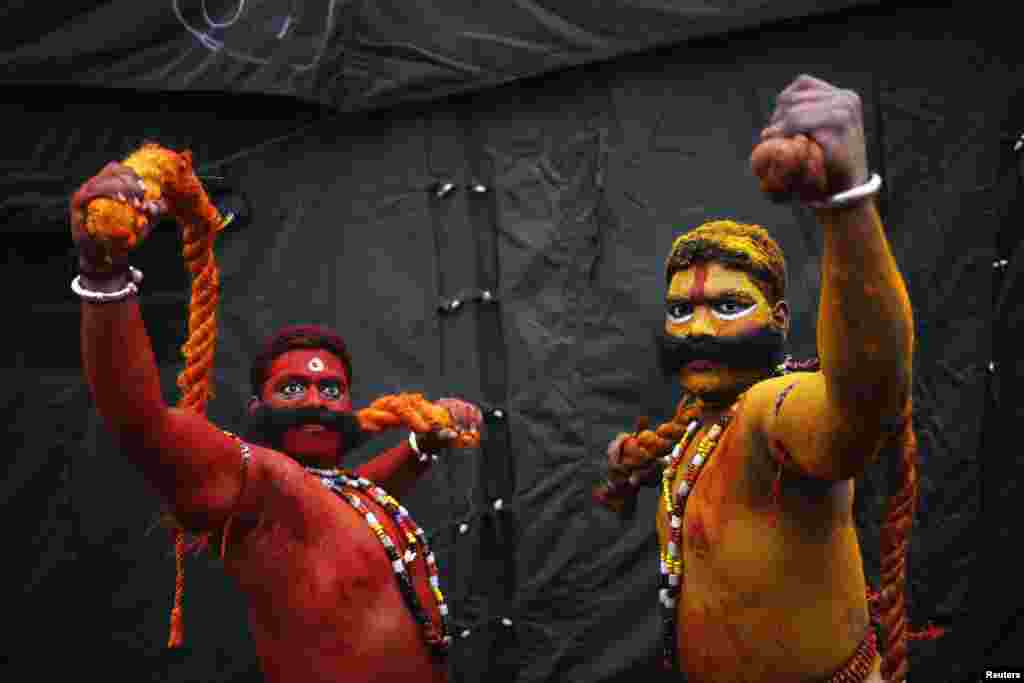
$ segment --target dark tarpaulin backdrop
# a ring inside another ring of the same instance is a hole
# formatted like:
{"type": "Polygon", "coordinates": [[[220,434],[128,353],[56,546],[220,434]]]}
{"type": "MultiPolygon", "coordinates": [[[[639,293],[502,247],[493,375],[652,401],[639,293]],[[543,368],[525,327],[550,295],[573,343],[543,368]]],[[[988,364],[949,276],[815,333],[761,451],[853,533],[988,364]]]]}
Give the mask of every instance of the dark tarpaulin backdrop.
{"type": "MultiPolygon", "coordinates": [[[[76,669],[130,680],[260,681],[241,597],[208,555],[188,562],[185,649],[164,650],[174,570],[166,534],[151,527],[159,507],[137,473],[118,457],[96,415],[79,368],[78,303],[67,288],[74,271],[66,225],[66,199],[82,180],[147,139],[192,152],[217,199],[241,211],[216,246],[223,279],[215,396],[208,415],[227,429],[241,426],[250,353],[269,331],[289,322],[318,321],[338,326],[353,348],[356,405],[398,390],[463,396],[486,407],[488,427],[482,451],[456,452],[430,472],[405,504],[433,537],[457,626],[452,679],[526,682],[658,680],[657,552],[654,490],[645,490],[635,520],[625,523],[590,503],[590,489],[603,475],[605,443],[641,415],[667,419],[678,391],[659,371],[653,338],[662,321],[663,260],[674,235],[712,217],[727,217],[766,224],[786,250],[794,324],[790,351],[799,358],[813,356],[821,237],[810,212],[761,199],[746,160],[776,92],[798,73],[809,72],[860,92],[865,102],[870,160],[886,179],[880,206],[915,308],[918,340],[914,393],[923,482],[910,561],[910,620],[950,628],[941,640],[911,643],[913,681],[973,681],[975,668],[1023,664],[1015,652],[1020,583],[1009,553],[1018,529],[1019,466],[1012,429],[1021,419],[1021,401],[1008,391],[1021,363],[1006,334],[1020,321],[1021,174],[1013,145],[1024,119],[1011,38],[996,19],[964,8],[925,10],[865,8],[670,46],[432,102],[347,114],[289,97],[159,90],[271,90],[352,110],[456,87],[426,71],[367,90],[346,91],[348,60],[327,81],[219,62],[186,78],[184,37],[164,4],[134,30],[102,33],[126,18],[110,3],[66,3],[20,32],[4,29],[5,131],[1,205],[6,243],[8,394],[3,407],[10,445],[2,488],[15,585],[9,653],[34,653],[34,667],[68,663],[53,647],[92,646],[76,669]]],[[[176,233],[170,228],[155,233],[133,261],[146,272],[141,303],[172,402],[188,292],[176,233]]],[[[876,582],[883,471],[875,467],[860,481],[857,514],[869,578],[876,582]]],[[[557,62],[508,61],[499,78],[459,75],[457,90],[609,52],[571,42],[557,62]]],[[[441,41],[460,20],[433,15],[432,24],[409,25],[392,13],[384,24],[441,41]]],[[[634,48],[628,24],[611,31],[596,10],[579,15],[614,46],[634,48]]],[[[380,2],[340,5],[350,32],[383,13],[380,2]]],[[[652,43],[704,33],[682,21],[649,36],[652,43]]],[[[667,7],[668,3],[602,4],[610,12],[667,7]]],[[[398,438],[391,435],[361,448],[360,461],[398,438]]],[[[536,3],[517,2],[519,10],[549,17],[536,3]]]]}
{"type": "Polygon", "coordinates": [[[204,90],[284,94],[346,110],[366,109],[408,100],[428,99],[698,37],[757,25],[765,21],[806,16],[869,3],[862,0],[760,2],[732,1],[674,3],[669,0],[607,0],[598,3],[525,1],[481,3],[477,0],[167,0],[157,2],[66,0],[39,11],[39,3],[21,0],[0,10],[0,80],[12,83],[73,83],[158,90],[204,90]]]}

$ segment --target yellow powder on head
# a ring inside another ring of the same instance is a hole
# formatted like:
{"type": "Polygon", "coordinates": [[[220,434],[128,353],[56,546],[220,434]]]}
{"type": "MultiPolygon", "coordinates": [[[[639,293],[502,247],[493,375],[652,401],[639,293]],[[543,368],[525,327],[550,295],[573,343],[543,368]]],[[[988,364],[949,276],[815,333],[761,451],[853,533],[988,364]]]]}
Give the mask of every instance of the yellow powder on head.
{"type": "Polygon", "coordinates": [[[784,256],[780,247],[763,227],[729,220],[713,220],[678,236],[674,241],[666,261],[666,276],[669,281],[674,273],[687,268],[697,262],[712,261],[747,271],[770,287],[769,297],[773,303],[785,297],[786,269],[784,256]]]}

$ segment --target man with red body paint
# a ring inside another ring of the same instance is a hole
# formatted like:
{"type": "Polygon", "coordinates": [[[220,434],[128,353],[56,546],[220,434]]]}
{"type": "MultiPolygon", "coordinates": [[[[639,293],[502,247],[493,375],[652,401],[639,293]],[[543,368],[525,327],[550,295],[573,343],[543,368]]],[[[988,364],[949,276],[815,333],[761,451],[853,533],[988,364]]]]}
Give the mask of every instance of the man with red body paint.
{"type": "MultiPolygon", "coordinates": [[[[791,318],[785,298],[785,265],[780,249],[762,228],[725,221],[710,222],[676,239],[667,263],[665,343],[685,394],[672,423],[615,437],[608,449],[610,486],[598,498],[613,505],[606,493],[657,480],[658,464],[680,442],[686,446],[672,461],[680,463],[660,488],[656,522],[663,563],[670,552],[680,561],[678,590],[666,577],[661,601],[673,630],[666,640],[666,661],[693,683],[881,683],[881,664],[871,633],[862,560],[852,514],[854,480],[908,423],[914,334],[910,302],[871,196],[878,186],[869,180],[860,100],[855,93],[803,75],[778,95],[776,110],[750,160],[766,191],[784,191],[814,205],[824,236],[821,295],[817,332],[821,371],[776,376],[791,318]],[[690,424],[696,430],[689,441],[680,441],[690,424]],[[696,458],[701,443],[712,447],[696,458]]],[[[902,683],[905,669],[897,668],[891,682],[902,683]]]]}
{"type": "MultiPolygon", "coordinates": [[[[249,622],[267,682],[367,683],[374,681],[442,683],[448,679],[445,661],[430,651],[424,631],[403,600],[390,559],[363,514],[344,502],[304,468],[338,468],[356,433],[350,393],[351,363],[343,341],[327,329],[309,327],[286,329],[274,337],[253,365],[252,438],[245,446],[196,413],[167,406],[162,399],[157,367],[135,295],[107,303],[82,302],[81,339],[84,368],[98,410],[125,454],[141,471],[188,531],[225,533],[224,566],[247,598],[249,622]]],[[[82,221],[87,203],[97,197],[118,197],[156,216],[163,207],[144,203],[139,179],[129,167],[112,163],[82,186],[71,200],[72,237],[80,247],[81,287],[92,293],[125,291],[129,277],[126,264],[116,262],[111,270],[101,270],[101,249],[86,236],[82,221]]],[[[380,455],[355,472],[399,498],[430,465],[405,443],[380,455]]],[[[419,602],[430,617],[432,636],[438,636],[440,617],[422,552],[407,564],[419,602]]],[[[376,518],[403,555],[408,545],[387,511],[368,494],[352,492],[376,518]]],[[[457,399],[441,399],[459,430],[477,429],[483,420],[478,407],[457,399]]],[[[436,452],[457,435],[453,430],[417,435],[421,452],[436,452]]]]}

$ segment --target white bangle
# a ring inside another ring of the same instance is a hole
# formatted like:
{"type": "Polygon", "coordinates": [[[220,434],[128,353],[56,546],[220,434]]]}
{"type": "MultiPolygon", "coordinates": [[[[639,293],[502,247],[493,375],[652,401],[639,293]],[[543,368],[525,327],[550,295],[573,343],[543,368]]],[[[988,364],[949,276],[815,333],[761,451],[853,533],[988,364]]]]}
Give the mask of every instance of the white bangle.
{"type": "Polygon", "coordinates": [[[439,457],[435,454],[429,454],[421,452],[416,439],[415,432],[410,431],[408,439],[408,442],[413,452],[417,454],[419,463],[429,463],[436,462],[439,457]]]}
{"type": "Polygon", "coordinates": [[[863,184],[834,195],[825,201],[817,202],[808,202],[807,205],[816,209],[825,209],[844,208],[861,200],[877,194],[882,184],[882,180],[879,174],[873,173],[867,182],[863,184]]]}
{"type": "Polygon", "coordinates": [[[103,292],[87,289],[81,284],[81,275],[75,277],[71,283],[71,289],[81,300],[91,303],[101,304],[119,302],[138,294],[138,285],[143,279],[143,273],[134,267],[129,267],[130,281],[122,289],[112,292],[103,292]]]}

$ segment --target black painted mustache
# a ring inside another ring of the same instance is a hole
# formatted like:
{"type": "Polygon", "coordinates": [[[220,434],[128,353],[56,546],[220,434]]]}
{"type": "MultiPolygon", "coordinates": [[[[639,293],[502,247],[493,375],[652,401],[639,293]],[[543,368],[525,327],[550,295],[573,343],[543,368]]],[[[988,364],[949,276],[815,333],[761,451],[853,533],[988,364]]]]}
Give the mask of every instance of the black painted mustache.
{"type": "Polygon", "coordinates": [[[751,333],[725,337],[699,336],[674,336],[661,329],[659,349],[659,360],[665,374],[675,375],[690,362],[698,360],[712,361],[736,369],[751,370],[760,368],[771,369],[784,360],[785,339],[782,329],[771,325],[765,325],[751,333]]]}
{"type": "Polygon", "coordinates": [[[362,431],[354,414],[332,411],[322,407],[276,408],[262,402],[259,407],[247,418],[245,436],[252,442],[278,449],[282,447],[283,434],[290,428],[307,424],[315,424],[340,433],[342,437],[341,450],[350,450],[358,447],[373,436],[362,431]]]}

